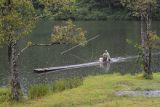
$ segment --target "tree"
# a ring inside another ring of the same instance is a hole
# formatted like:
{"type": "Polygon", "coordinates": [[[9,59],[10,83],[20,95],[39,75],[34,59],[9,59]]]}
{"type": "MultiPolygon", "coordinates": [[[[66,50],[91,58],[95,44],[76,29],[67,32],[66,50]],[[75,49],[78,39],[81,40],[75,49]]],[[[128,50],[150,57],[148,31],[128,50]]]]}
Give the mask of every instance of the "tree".
{"type": "Polygon", "coordinates": [[[17,42],[22,39],[22,38],[30,33],[34,25],[35,21],[35,12],[30,1],[16,0],[1,0],[0,5],[1,9],[0,24],[0,36],[1,40],[0,41],[1,45],[7,45],[8,47],[8,54],[9,70],[11,74],[11,99],[18,100],[19,100],[20,89],[20,85],[18,80],[17,63],[18,56],[17,55],[17,42]]]}
{"type": "Polygon", "coordinates": [[[73,14],[74,13],[76,12],[77,8],[76,4],[75,6],[76,0],[39,0],[40,3],[45,5],[45,12],[48,13],[49,11],[49,15],[51,15],[55,17],[53,18],[64,19],[74,19],[73,14]]]}
{"type": "Polygon", "coordinates": [[[79,44],[79,43],[83,46],[85,45],[86,41],[85,34],[86,36],[86,31],[85,31],[81,28],[80,27],[76,27],[75,23],[74,25],[73,22],[70,20],[66,22],[62,25],[58,25],[54,27],[53,32],[51,36],[51,42],[66,43],[70,43],[79,44]]]}
{"type": "Polygon", "coordinates": [[[60,29],[63,27],[55,27],[55,29],[53,33],[55,32],[54,37],[52,34],[52,39],[51,43],[47,44],[35,44],[31,42],[28,42],[27,46],[25,48],[21,49],[20,50],[17,43],[30,33],[35,25],[38,19],[34,8],[31,1],[29,0],[1,0],[0,3],[0,9],[1,7],[0,16],[0,44],[1,46],[6,45],[8,46],[8,55],[9,69],[11,76],[11,99],[17,101],[18,101],[20,96],[20,84],[18,79],[17,62],[20,55],[28,48],[34,46],[49,46],[57,44],[66,43],[66,42],[73,43],[80,43],[81,41],[85,41],[85,36],[84,38],[85,32],[80,28],[76,28],[76,27],[71,21],[67,22],[63,29],[60,29]],[[59,35],[56,31],[60,32],[59,35]],[[74,33],[74,31],[77,31],[77,33],[74,33]],[[71,34],[67,32],[71,32],[73,34],[71,34]],[[73,35],[78,34],[75,36],[73,35]]]}
{"type": "Polygon", "coordinates": [[[152,78],[151,63],[151,52],[152,48],[150,44],[151,40],[152,37],[150,36],[154,36],[156,35],[152,35],[151,27],[152,17],[152,11],[156,4],[156,0],[121,0],[122,4],[126,7],[131,11],[133,16],[140,18],[141,22],[141,43],[142,51],[143,63],[143,67],[145,74],[144,72],[144,77],[148,79],[148,78],[152,78]]]}

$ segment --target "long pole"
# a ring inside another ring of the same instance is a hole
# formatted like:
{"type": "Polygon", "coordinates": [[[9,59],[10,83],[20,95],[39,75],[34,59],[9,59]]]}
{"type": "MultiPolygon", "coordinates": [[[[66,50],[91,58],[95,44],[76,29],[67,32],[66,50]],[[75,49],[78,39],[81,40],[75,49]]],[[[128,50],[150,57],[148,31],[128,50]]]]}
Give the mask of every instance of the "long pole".
{"type": "MultiPolygon", "coordinates": [[[[76,48],[86,42],[83,42],[70,48],[60,53],[62,54],[62,55],[76,48]]],[[[95,39],[99,37],[100,35],[99,34],[87,40],[87,42],[88,42],[95,39]]]]}

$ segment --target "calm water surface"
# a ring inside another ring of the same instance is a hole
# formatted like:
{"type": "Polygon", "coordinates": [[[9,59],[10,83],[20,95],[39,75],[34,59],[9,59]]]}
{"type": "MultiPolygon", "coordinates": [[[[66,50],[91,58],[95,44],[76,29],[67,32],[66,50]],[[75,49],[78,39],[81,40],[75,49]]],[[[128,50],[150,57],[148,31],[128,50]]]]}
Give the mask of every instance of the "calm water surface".
{"type": "MultiPolygon", "coordinates": [[[[120,74],[131,73],[133,74],[141,69],[140,68],[135,59],[131,62],[125,62],[117,64],[112,64],[109,71],[107,72],[98,66],[94,67],[75,69],[44,74],[43,75],[33,73],[33,69],[37,68],[46,67],[57,66],[82,63],[89,62],[97,60],[102,53],[107,49],[111,55],[111,57],[121,57],[119,56],[125,57],[129,56],[136,55],[138,51],[132,46],[127,44],[126,39],[131,39],[136,42],[139,42],[140,36],[140,25],[138,21],[79,21],[75,24],[87,30],[87,37],[88,39],[95,36],[95,35],[100,34],[100,37],[94,40],[89,42],[86,47],[78,47],[70,51],[63,55],[59,54],[63,51],[72,47],[74,45],[60,45],[49,47],[36,47],[26,50],[24,54],[20,57],[19,62],[19,66],[18,70],[20,71],[20,81],[24,90],[31,84],[42,83],[49,83],[55,80],[59,79],[75,77],[79,76],[83,76],[103,74],[117,72],[122,73],[120,74]]],[[[22,48],[26,44],[26,40],[32,41],[36,43],[45,43],[49,42],[51,32],[54,26],[63,23],[56,21],[57,22],[51,21],[47,21],[45,20],[40,22],[34,30],[32,34],[19,43],[22,48]]],[[[2,49],[0,49],[0,86],[7,85],[9,76],[7,70],[7,56],[6,58],[7,51],[5,47],[2,49]]],[[[159,64],[160,64],[159,60],[159,56],[155,56],[153,61],[154,65],[152,69],[157,71],[160,70],[159,64]]],[[[160,35],[160,22],[153,22],[153,29],[160,35]]]]}

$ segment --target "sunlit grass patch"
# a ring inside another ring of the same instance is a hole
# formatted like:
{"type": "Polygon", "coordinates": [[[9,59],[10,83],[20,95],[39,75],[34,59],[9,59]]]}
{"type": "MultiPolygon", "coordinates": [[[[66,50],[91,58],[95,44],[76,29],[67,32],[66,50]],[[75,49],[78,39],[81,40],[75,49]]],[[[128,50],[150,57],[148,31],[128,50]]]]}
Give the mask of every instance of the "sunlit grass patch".
{"type": "Polygon", "coordinates": [[[10,92],[10,88],[6,87],[4,88],[0,88],[0,103],[4,102],[5,101],[9,101],[10,92]]]}

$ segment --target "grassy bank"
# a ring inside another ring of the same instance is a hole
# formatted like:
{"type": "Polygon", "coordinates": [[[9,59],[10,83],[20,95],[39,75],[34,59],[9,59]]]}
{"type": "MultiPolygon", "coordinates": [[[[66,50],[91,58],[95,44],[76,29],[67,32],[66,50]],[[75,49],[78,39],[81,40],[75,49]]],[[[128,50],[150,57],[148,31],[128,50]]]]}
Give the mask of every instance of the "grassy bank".
{"type": "Polygon", "coordinates": [[[63,91],[64,92],[59,92],[50,94],[41,98],[32,100],[24,101],[20,103],[14,103],[4,102],[0,104],[1,107],[140,107],[138,106],[145,107],[160,107],[160,98],[156,97],[135,97],[123,96],[119,97],[114,95],[114,91],[119,90],[150,90],[159,89],[160,91],[160,73],[155,73],[154,75],[154,79],[152,80],[144,80],[141,75],[132,76],[130,75],[126,75],[122,76],[117,74],[105,75],[100,76],[88,77],[84,80],[83,85],[79,86],[79,87],[63,91]]]}

